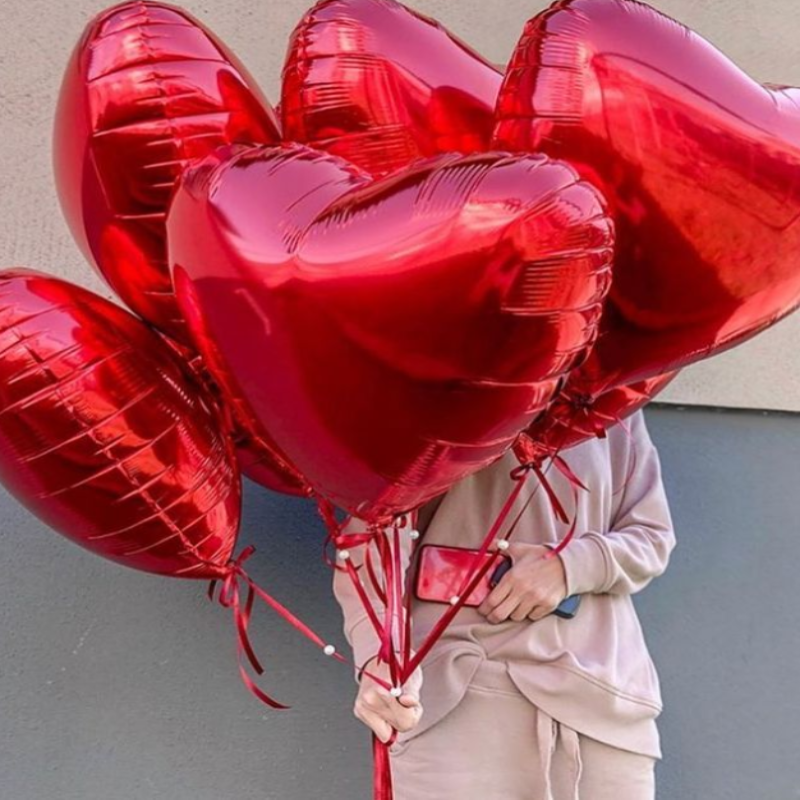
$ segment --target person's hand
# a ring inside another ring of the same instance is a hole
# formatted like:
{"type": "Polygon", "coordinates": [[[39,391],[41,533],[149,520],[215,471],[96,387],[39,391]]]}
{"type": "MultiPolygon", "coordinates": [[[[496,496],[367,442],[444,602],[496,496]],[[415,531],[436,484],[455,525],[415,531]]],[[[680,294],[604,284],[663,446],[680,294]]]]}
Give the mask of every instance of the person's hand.
{"type": "Polygon", "coordinates": [[[392,697],[389,691],[373,680],[365,673],[368,671],[390,683],[391,681],[388,664],[378,661],[376,656],[367,663],[361,679],[354,707],[354,715],[372,730],[383,743],[389,742],[393,728],[399,732],[409,732],[417,725],[422,715],[422,708],[419,698],[422,681],[422,670],[418,667],[403,687],[403,694],[398,698],[392,697]]]}
{"type": "Polygon", "coordinates": [[[477,609],[490,622],[497,624],[509,619],[519,622],[528,619],[535,621],[542,619],[556,609],[567,595],[566,573],[560,557],[552,555],[551,550],[545,546],[511,542],[505,554],[512,558],[513,565],[503,576],[498,584],[483,601],[477,609]]]}

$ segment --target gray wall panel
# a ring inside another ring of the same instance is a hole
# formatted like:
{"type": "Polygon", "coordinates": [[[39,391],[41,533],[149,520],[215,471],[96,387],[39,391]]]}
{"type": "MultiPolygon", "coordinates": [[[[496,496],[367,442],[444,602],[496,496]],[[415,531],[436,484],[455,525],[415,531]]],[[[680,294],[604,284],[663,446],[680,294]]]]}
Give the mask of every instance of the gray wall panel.
{"type": "MultiPolygon", "coordinates": [[[[235,666],[234,631],[226,611],[206,601],[202,585],[132,573],[94,557],[53,535],[5,494],[0,502],[0,796],[9,800],[213,800],[235,796],[247,800],[350,800],[369,797],[369,738],[350,712],[355,687],[349,669],[329,660],[276,617],[260,610],[253,624],[254,640],[268,670],[262,685],[294,708],[283,713],[263,709],[239,684],[235,666]]],[[[662,718],[665,758],[659,770],[660,800],[793,800],[800,797],[799,735],[800,611],[797,570],[800,559],[800,417],[657,408],[647,411],[651,432],[660,450],[679,539],[669,571],[636,599],[661,676],[667,708],[662,718]]],[[[341,646],[340,615],[330,593],[330,573],[319,557],[323,531],[310,505],[248,487],[242,542],[254,542],[260,550],[251,562],[254,578],[341,646]]]]}

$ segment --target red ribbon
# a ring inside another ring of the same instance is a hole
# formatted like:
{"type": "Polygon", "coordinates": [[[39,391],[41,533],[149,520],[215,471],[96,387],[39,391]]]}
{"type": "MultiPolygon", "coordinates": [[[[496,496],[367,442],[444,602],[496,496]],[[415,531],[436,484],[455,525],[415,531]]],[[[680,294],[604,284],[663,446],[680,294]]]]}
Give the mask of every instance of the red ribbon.
{"type": "Polygon", "coordinates": [[[636,469],[637,459],[638,461],[636,443],[629,425],[627,424],[627,420],[623,420],[617,417],[617,422],[625,432],[629,440],[631,447],[631,463],[627,473],[626,478],[622,486],[614,491],[614,495],[624,493],[633,477],[636,469]]]}
{"type": "Polygon", "coordinates": [[[366,546],[365,551],[365,563],[369,579],[373,588],[382,604],[386,604],[387,600],[386,595],[382,588],[378,577],[375,571],[370,548],[366,546]]]}
{"type": "Polygon", "coordinates": [[[561,522],[566,523],[569,521],[566,513],[554,489],[546,477],[545,473],[538,464],[533,464],[532,468],[549,499],[555,515],[561,522]]]}
{"type": "MultiPolygon", "coordinates": [[[[258,686],[249,674],[246,667],[247,662],[260,677],[265,671],[252,646],[249,635],[249,627],[255,599],[259,599],[266,604],[284,620],[321,649],[325,650],[329,645],[310,627],[250,578],[242,565],[256,552],[254,546],[248,546],[229,564],[220,589],[218,600],[221,605],[232,610],[237,633],[237,655],[240,677],[247,688],[258,700],[275,709],[282,710],[291,708],[271,697],[258,686]]],[[[355,667],[353,663],[334,649],[329,655],[340,662],[355,667]]],[[[210,581],[208,592],[209,599],[213,600],[218,580],[210,581]]],[[[388,688],[388,684],[377,676],[367,673],[372,679],[388,688]]]]}
{"type": "Polygon", "coordinates": [[[384,743],[373,733],[373,796],[374,800],[393,800],[394,796],[389,749],[394,738],[394,733],[389,742],[384,743]]]}
{"type": "MultiPolygon", "coordinates": [[[[320,512],[328,527],[328,541],[342,549],[365,543],[367,571],[384,609],[383,625],[362,584],[358,572],[348,558],[344,565],[366,612],[381,640],[378,659],[388,664],[393,685],[402,686],[414,672],[499,556],[499,551],[481,564],[480,558],[475,560],[473,568],[465,578],[466,589],[459,593],[459,601],[448,609],[428,636],[418,652],[412,657],[410,619],[411,592],[406,592],[401,568],[400,545],[400,520],[394,522],[391,532],[391,543],[382,529],[374,527],[367,533],[342,534],[342,529],[328,505],[320,507],[320,512]],[[383,589],[369,561],[370,544],[374,542],[380,559],[384,583],[383,589]],[[398,617],[399,653],[394,644],[394,627],[398,617]]],[[[373,735],[374,800],[393,800],[393,792],[389,749],[397,734],[394,730],[388,743],[384,743],[373,735]]],[[[524,485],[529,469],[521,468],[513,473],[516,484],[482,543],[481,552],[486,552],[500,531],[524,485]]],[[[384,681],[377,681],[386,688],[392,688],[384,681]]]]}
{"type": "MultiPolygon", "coordinates": [[[[366,571],[383,609],[383,622],[363,587],[358,570],[347,559],[344,566],[380,639],[379,662],[388,663],[393,686],[402,686],[419,666],[475,589],[494,565],[501,554],[498,549],[487,560],[482,557],[500,533],[525,485],[526,476],[532,471],[539,477],[538,484],[516,516],[504,538],[508,540],[518,525],[524,512],[540,487],[546,491],[556,514],[565,524],[570,520],[539,464],[522,466],[512,473],[515,485],[486,535],[470,570],[462,583],[457,600],[442,615],[415,654],[411,656],[411,592],[405,590],[400,553],[400,521],[396,521],[389,532],[374,526],[366,533],[344,534],[332,513],[321,512],[329,528],[328,539],[341,549],[365,544],[366,571]],[[378,553],[383,577],[383,586],[372,566],[370,552],[373,542],[378,553]],[[399,618],[399,647],[395,647],[395,625],[399,618]]],[[[396,736],[395,730],[389,742],[383,743],[373,734],[374,800],[393,800],[393,792],[389,749],[396,736]]],[[[578,488],[587,489],[556,451],[552,456],[552,462],[570,482],[576,501],[578,488]]],[[[548,553],[548,557],[557,555],[573,537],[577,521],[576,516],[568,533],[558,547],[548,553]]],[[[385,681],[378,681],[386,688],[390,688],[385,681]]]]}

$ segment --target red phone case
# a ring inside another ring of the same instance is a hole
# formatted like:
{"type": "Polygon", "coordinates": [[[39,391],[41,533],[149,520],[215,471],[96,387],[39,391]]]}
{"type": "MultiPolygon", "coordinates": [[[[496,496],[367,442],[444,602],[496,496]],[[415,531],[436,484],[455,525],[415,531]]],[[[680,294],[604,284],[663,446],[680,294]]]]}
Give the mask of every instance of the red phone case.
{"type": "MultiPolygon", "coordinates": [[[[414,587],[415,597],[424,601],[445,603],[449,604],[453,596],[457,594],[466,576],[472,568],[478,558],[480,551],[466,548],[425,544],[420,549],[414,587]]],[[[477,607],[491,591],[490,581],[493,573],[507,556],[500,555],[495,561],[495,565],[489,568],[479,583],[468,597],[464,605],[473,607],[477,607]]],[[[483,555],[483,561],[491,559],[495,554],[488,552],[483,555]]]]}

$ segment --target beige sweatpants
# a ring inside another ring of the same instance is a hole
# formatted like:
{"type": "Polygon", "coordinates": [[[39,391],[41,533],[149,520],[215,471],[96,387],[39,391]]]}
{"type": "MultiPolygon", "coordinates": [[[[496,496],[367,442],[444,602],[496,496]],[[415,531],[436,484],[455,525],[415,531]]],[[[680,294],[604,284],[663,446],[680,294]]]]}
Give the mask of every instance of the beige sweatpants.
{"type": "Polygon", "coordinates": [[[418,735],[400,739],[390,749],[396,800],[579,800],[653,800],[655,796],[655,759],[615,748],[579,734],[554,720],[535,706],[519,692],[501,662],[486,661],[481,664],[460,704],[442,719],[418,735]]]}

